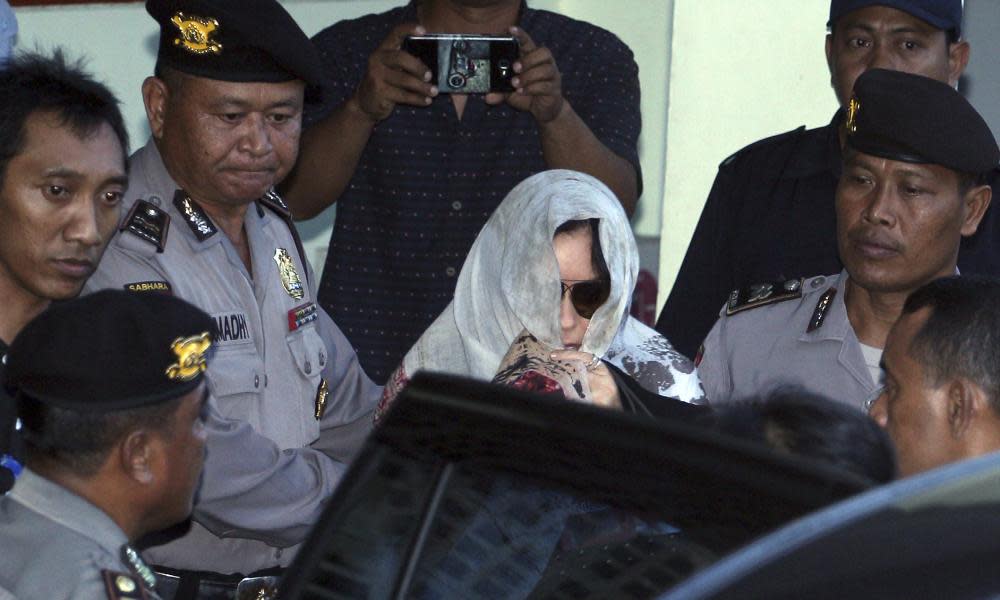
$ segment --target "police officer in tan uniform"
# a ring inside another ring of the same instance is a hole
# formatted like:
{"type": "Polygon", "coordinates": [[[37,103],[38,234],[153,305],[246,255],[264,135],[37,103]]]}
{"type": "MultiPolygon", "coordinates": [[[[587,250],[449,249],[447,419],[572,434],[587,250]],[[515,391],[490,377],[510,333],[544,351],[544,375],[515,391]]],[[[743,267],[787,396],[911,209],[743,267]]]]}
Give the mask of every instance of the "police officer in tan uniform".
{"type": "Polygon", "coordinates": [[[861,408],[874,396],[880,381],[879,361],[888,331],[899,315],[907,295],[930,280],[954,274],[960,239],[974,234],[990,202],[992,193],[984,178],[1000,162],[1000,150],[987,124],[969,103],[949,85],[921,76],[877,69],[859,76],[845,119],[846,145],[843,168],[836,195],[838,248],[846,270],[834,276],[761,283],[733,291],[699,352],[698,371],[711,404],[767,393],[781,386],[795,385],[861,408]]]}
{"type": "Polygon", "coordinates": [[[155,577],[132,544],[144,535],[186,519],[190,512],[205,453],[207,393],[204,372],[211,355],[213,322],[204,312],[181,300],[166,296],[144,296],[108,290],[53,306],[29,323],[10,346],[4,383],[16,399],[25,443],[26,467],[10,493],[0,499],[0,587],[21,600],[80,600],[130,598],[157,598],[155,577]]]}
{"type": "MultiPolygon", "coordinates": [[[[343,462],[358,446],[371,426],[371,413],[382,390],[365,375],[352,348],[328,315],[315,304],[315,280],[282,200],[272,191],[296,161],[304,96],[321,86],[319,59],[307,37],[276,0],[148,0],[147,10],[161,26],[156,75],[145,80],[142,91],[153,139],[130,158],[130,182],[122,225],[86,289],[122,288],[144,293],[169,293],[193,302],[212,316],[219,331],[209,384],[215,406],[234,423],[247,423],[274,443],[274,453],[318,446],[343,462]]],[[[280,497],[249,504],[233,493],[230,508],[241,520],[258,520],[262,532],[234,536],[196,514],[192,530],[181,538],[147,551],[150,560],[176,579],[179,597],[196,588],[202,597],[236,585],[245,577],[273,574],[291,561],[304,531],[286,532],[275,526],[293,512],[321,503],[331,488],[308,481],[289,480],[288,496],[296,500],[283,504],[280,497]]],[[[214,450],[212,435],[203,491],[224,495],[230,482],[234,490],[252,487],[254,472],[233,473],[244,457],[214,450]]],[[[227,502],[216,502],[216,512],[225,513],[227,502]]]]}

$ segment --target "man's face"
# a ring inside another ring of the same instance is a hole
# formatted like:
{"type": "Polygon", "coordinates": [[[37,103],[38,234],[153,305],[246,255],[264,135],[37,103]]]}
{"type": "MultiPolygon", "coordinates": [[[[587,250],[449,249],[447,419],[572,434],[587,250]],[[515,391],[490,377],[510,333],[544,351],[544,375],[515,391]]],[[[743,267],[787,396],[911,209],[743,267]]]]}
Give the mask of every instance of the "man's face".
{"type": "Polygon", "coordinates": [[[183,397],[167,431],[163,434],[166,460],[165,477],[164,485],[161,489],[165,506],[160,510],[163,520],[161,527],[169,526],[186,519],[191,512],[205,456],[207,405],[208,395],[206,385],[203,383],[183,397]]]}
{"type": "Polygon", "coordinates": [[[841,17],[834,25],[833,32],[826,38],[826,54],[833,87],[841,106],[847,105],[851,96],[855,81],[862,73],[871,68],[880,68],[922,75],[956,85],[968,59],[968,43],[962,42],[948,45],[947,33],[903,11],[883,6],[870,6],[853,11],[841,17]]]}
{"type": "Polygon", "coordinates": [[[925,308],[916,312],[904,315],[895,323],[888,336],[882,358],[885,375],[885,388],[871,408],[871,416],[886,429],[896,447],[900,477],[906,477],[960,459],[961,452],[949,426],[947,394],[948,384],[935,388],[927,378],[924,366],[910,354],[911,342],[929,317],[930,309],[925,308]]]}
{"type": "Polygon", "coordinates": [[[197,201],[222,206],[245,205],[258,199],[271,187],[281,181],[294,165],[298,153],[304,92],[304,84],[300,81],[277,83],[235,83],[182,75],[176,79],[181,83],[169,89],[162,118],[151,117],[152,132],[159,140],[171,176],[197,201]]]}
{"type": "Polygon", "coordinates": [[[982,215],[970,193],[959,197],[959,175],[949,169],[934,164],[915,164],[876,157],[849,149],[845,155],[844,168],[836,193],[838,245],[841,258],[852,280],[865,289],[877,292],[908,292],[935,278],[953,274],[961,236],[974,234],[982,215]]]}
{"type": "Polygon", "coordinates": [[[57,300],[75,297],[96,267],[119,221],[121,200],[127,185],[124,150],[111,127],[104,122],[88,136],[81,138],[54,113],[36,111],[26,119],[22,151],[8,162],[0,190],[0,280],[6,280],[10,287],[36,299],[57,300]]]}

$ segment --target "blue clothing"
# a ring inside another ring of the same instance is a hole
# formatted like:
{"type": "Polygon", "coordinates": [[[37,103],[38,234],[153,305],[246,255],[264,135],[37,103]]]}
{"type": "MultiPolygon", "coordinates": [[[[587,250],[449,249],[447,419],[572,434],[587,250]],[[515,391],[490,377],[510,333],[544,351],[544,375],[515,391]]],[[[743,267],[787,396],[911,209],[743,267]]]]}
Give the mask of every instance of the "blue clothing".
{"type": "MultiPolygon", "coordinates": [[[[461,266],[480,229],[508,192],[521,180],[546,168],[537,125],[532,115],[504,104],[488,107],[481,96],[470,96],[460,120],[448,95],[441,94],[427,107],[397,106],[391,116],[376,126],[348,186],[337,202],[337,216],[319,292],[320,303],[332,315],[356,349],[363,368],[376,383],[383,383],[412,345],[451,300],[461,266]]],[[[640,127],[638,68],[628,47],[609,31],[550,12],[523,8],[519,24],[537,43],[551,49],[560,72],[564,97],[606,147],[639,169],[637,143],[640,127]]],[[[418,21],[414,3],[404,7],[335,24],[314,37],[331,83],[322,106],[306,115],[307,125],[333,110],[352,96],[366,70],[368,58],[395,25],[418,21]]]]}

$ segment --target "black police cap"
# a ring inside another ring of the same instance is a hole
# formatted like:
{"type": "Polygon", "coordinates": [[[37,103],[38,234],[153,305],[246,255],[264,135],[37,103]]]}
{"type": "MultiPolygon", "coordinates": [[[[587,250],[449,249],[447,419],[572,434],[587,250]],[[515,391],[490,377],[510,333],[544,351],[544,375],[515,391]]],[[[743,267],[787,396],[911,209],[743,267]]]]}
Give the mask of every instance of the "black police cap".
{"type": "Polygon", "coordinates": [[[877,5],[885,6],[903,11],[922,20],[936,28],[945,31],[954,31],[956,36],[960,36],[962,20],[962,0],[831,0],[829,20],[827,26],[833,26],[840,17],[850,12],[870,6],[877,5]]]}
{"type": "Polygon", "coordinates": [[[16,396],[25,396],[48,405],[82,411],[104,412],[152,405],[179,397],[195,389],[203,379],[207,356],[215,329],[213,320],[201,310],[178,298],[162,294],[106,290],[78,299],[53,305],[25,327],[8,350],[5,386],[16,396]]]}
{"type": "Polygon", "coordinates": [[[313,88],[321,88],[323,81],[323,71],[317,50],[287,11],[275,0],[147,0],[146,9],[161,27],[157,65],[169,67],[188,74],[217,80],[239,82],[280,82],[300,79],[313,88]]]}
{"type": "Polygon", "coordinates": [[[963,173],[978,174],[995,169],[1000,161],[1000,149],[987,123],[964,97],[949,85],[927,77],[882,69],[865,71],[855,82],[854,93],[846,112],[847,144],[862,153],[904,162],[937,164],[963,173]]]}

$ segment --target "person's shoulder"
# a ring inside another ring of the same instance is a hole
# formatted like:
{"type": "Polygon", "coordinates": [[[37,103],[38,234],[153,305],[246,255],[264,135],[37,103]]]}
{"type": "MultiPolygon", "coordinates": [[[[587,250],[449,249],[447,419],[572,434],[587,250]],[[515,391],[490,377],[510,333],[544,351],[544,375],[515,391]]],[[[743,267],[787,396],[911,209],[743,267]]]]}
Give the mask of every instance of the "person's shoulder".
{"type": "Polygon", "coordinates": [[[724,159],[719,165],[720,169],[731,167],[741,162],[764,156],[787,152],[791,148],[802,141],[804,137],[815,135],[824,128],[808,129],[804,124],[797,128],[758,140],[742,148],[724,159]]]}
{"type": "Polygon", "coordinates": [[[380,42],[388,30],[401,23],[406,21],[407,7],[401,6],[379,13],[371,13],[357,17],[341,20],[321,30],[313,36],[312,41],[322,50],[332,45],[345,44],[352,44],[360,42],[369,36],[376,36],[375,43],[380,42]]]}
{"type": "MultiPolygon", "coordinates": [[[[550,11],[538,9],[530,9],[522,23],[525,30],[538,42],[551,48],[575,48],[586,58],[591,58],[591,51],[598,51],[603,54],[618,52],[627,52],[631,57],[632,51],[616,34],[595,24],[550,11]]],[[[614,64],[606,64],[603,68],[613,68],[614,64]]]]}
{"type": "Polygon", "coordinates": [[[758,282],[733,290],[730,294],[725,305],[720,312],[720,320],[729,329],[738,328],[756,330],[774,328],[775,331],[794,330],[796,335],[801,333],[795,325],[798,321],[811,315],[816,304],[824,293],[837,284],[840,275],[831,275],[785,280],[758,282]]]}

